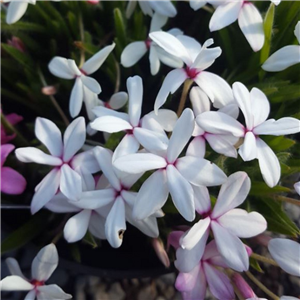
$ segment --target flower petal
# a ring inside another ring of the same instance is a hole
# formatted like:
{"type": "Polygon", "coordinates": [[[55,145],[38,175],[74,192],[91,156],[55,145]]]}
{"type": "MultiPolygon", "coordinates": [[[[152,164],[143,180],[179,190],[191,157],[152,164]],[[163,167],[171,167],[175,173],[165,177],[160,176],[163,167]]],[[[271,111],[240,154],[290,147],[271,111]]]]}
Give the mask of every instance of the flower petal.
{"type": "MultiPolygon", "coordinates": [[[[300,43],[300,21],[298,21],[296,26],[295,27],[294,33],[299,43],[300,43]]],[[[279,1],[281,0],[276,0],[279,1]]]]}
{"type": "Polygon", "coordinates": [[[69,200],[78,201],[82,192],[82,180],[80,175],[68,166],[68,165],[64,164],[61,168],[60,189],[61,191],[69,200]]]}
{"type": "Polygon", "coordinates": [[[255,127],[263,123],[267,118],[270,112],[270,104],[265,94],[260,90],[256,88],[252,88],[250,92],[251,104],[253,119],[253,126],[255,127]]]}
{"type": "Polygon", "coordinates": [[[68,213],[77,212],[81,210],[81,209],[69,202],[67,198],[60,192],[61,193],[57,193],[45,206],[46,208],[51,211],[57,213],[68,213]]]}
{"type": "Polygon", "coordinates": [[[190,3],[190,7],[194,10],[196,11],[197,10],[201,8],[206,5],[207,1],[205,0],[190,0],[189,3],[190,3]]]}
{"type": "Polygon", "coordinates": [[[22,194],[24,191],[26,187],[27,183],[25,179],[21,174],[9,167],[2,167],[1,170],[1,192],[8,194],[15,195],[22,194]]]}
{"type": "Polygon", "coordinates": [[[202,158],[204,157],[206,150],[206,144],[205,139],[201,136],[196,136],[189,144],[186,152],[186,156],[192,156],[202,158]]]}
{"type": "MultiPolygon", "coordinates": [[[[159,109],[156,115],[154,111],[153,111],[144,116],[142,120],[144,121],[145,117],[156,120],[161,126],[164,130],[168,132],[173,131],[175,125],[178,118],[176,113],[174,111],[167,109],[159,109]]],[[[142,127],[144,127],[144,124],[142,124],[142,127]]]]}
{"type": "Polygon", "coordinates": [[[177,12],[175,7],[174,6],[171,1],[150,1],[149,4],[154,11],[160,14],[168,17],[172,17],[176,16],[177,12]]]}
{"type": "Polygon", "coordinates": [[[62,57],[56,56],[50,62],[48,66],[50,72],[54,75],[61,78],[66,79],[73,79],[75,76],[74,72],[70,69],[67,59],[62,57]]]}
{"type": "Polygon", "coordinates": [[[112,159],[113,163],[117,158],[131,154],[135,153],[139,150],[140,146],[139,142],[133,134],[126,134],[117,147],[114,151],[112,159]]]}
{"type": "Polygon", "coordinates": [[[111,133],[132,129],[132,125],[129,122],[122,119],[118,117],[112,116],[102,116],[97,118],[92,122],[90,123],[91,127],[92,128],[96,130],[111,133]]]}
{"type": "Polygon", "coordinates": [[[65,293],[60,287],[55,284],[49,284],[51,285],[46,285],[40,286],[37,288],[38,292],[43,294],[43,295],[49,299],[62,299],[60,300],[67,299],[71,299],[72,297],[72,295],[68,294],[65,293]]]}
{"type": "Polygon", "coordinates": [[[155,12],[151,20],[150,28],[149,32],[159,31],[167,22],[168,21],[168,17],[166,15],[160,14],[156,12],[155,12]]]}
{"type": "Polygon", "coordinates": [[[28,291],[34,288],[34,287],[31,283],[24,279],[18,276],[14,275],[10,276],[8,276],[1,280],[0,283],[0,290],[3,291],[28,291]]]}
{"type": "Polygon", "coordinates": [[[7,11],[6,20],[7,24],[12,24],[20,20],[25,13],[27,9],[28,5],[28,2],[22,1],[23,2],[17,1],[11,1],[9,4],[7,11]]]}
{"type": "Polygon", "coordinates": [[[257,153],[256,138],[252,131],[251,133],[250,131],[246,133],[245,138],[243,143],[240,147],[239,149],[239,153],[243,160],[246,161],[250,161],[256,158],[257,157],[257,153]]]}
{"type": "Polygon", "coordinates": [[[100,239],[105,240],[106,240],[105,231],[105,221],[106,219],[94,211],[93,211],[91,215],[89,226],[88,230],[89,230],[92,235],[100,239]]]}
{"type": "Polygon", "coordinates": [[[94,78],[87,76],[82,75],[81,78],[81,80],[84,86],[94,93],[97,94],[101,93],[101,87],[100,85],[94,78]]]}
{"type": "Polygon", "coordinates": [[[7,258],[5,261],[8,268],[11,274],[14,275],[18,276],[26,280],[26,279],[21,270],[19,264],[16,259],[12,258],[7,258]]]}
{"type": "Polygon", "coordinates": [[[237,152],[234,146],[230,140],[224,135],[217,135],[206,133],[205,136],[205,138],[208,142],[212,149],[218,153],[222,154],[228,157],[232,157],[237,158],[237,152]]]}
{"type": "Polygon", "coordinates": [[[143,98],[143,83],[141,77],[137,76],[133,76],[135,77],[129,77],[127,80],[127,87],[129,99],[128,113],[130,122],[133,127],[134,127],[138,126],[140,118],[141,113],[141,109],[143,98]]]}
{"type": "Polygon", "coordinates": [[[209,192],[206,186],[195,186],[193,185],[194,194],[195,208],[198,213],[202,215],[209,212],[211,209],[211,202],[209,192]]]}
{"type": "Polygon", "coordinates": [[[108,103],[110,107],[114,110],[117,110],[121,108],[125,105],[128,100],[128,94],[125,92],[120,92],[113,94],[110,99],[108,103]]]}
{"type": "Polygon", "coordinates": [[[124,67],[130,67],[134,65],[144,56],[147,51],[147,47],[145,42],[143,41],[138,41],[129,44],[125,47],[121,55],[121,63],[123,66],[124,67]]]}
{"type": "Polygon", "coordinates": [[[81,109],[83,100],[83,86],[82,82],[81,77],[77,77],[75,83],[71,92],[69,106],[69,111],[72,118],[75,118],[79,113],[81,109]]]}
{"type": "Polygon", "coordinates": [[[36,294],[36,290],[34,290],[36,289],[32,290],[28,293],[26,294],[28,295],[26,295],[24,300],[35,300],[35,299],[37,295],[36,294]]]}
{"type": "Polygon", "coordinates": [[[84,169],[87,171],[91,173],[95,173],[101,170],[97,162],[92,150],[87,150],[89,151],[82,152],[74,156],[70,163],[70,165],[74,170],[78,168],[84,169]]]}
{"type": "MultiPolygon", "coordinates": [[[[5,162],[7,157],[15,148],[15,146],[11,144],[3,144],[1,146],[1,167],[3,166],[4,162],[5,162]]],[[[3,143],[2,137],[1,135],[1,139],[2,143],[3,143]]]]}
{"type": "Polygon", "coordinates": [[[189,94],[192,105],[193,111],[195,115],[196,116],[206,111],[210,111],[210,102],[207,95],[198,87],[197,88],[196,86],[191,89],[189,94]]]}
{"type": "Polygon", "coordinates": [[[149,57],[150,65],[151,74],[154,75],[156,75],[158,73],[160,66],[160,62],[158,54],[156,50],[156,47],[151,46],[150,49],[149,57]]]}
{"type": "Polygon", "coordinates": [[[171,34],[173,35],[178,39],[185,48],[189,56],[189,60],[187,62],[185,59],[185,63],[190,67],[198,55],[201,50],[201,44],[195,39],[189,36],[187,36],[182,33],[180,34],[171,34]]]}

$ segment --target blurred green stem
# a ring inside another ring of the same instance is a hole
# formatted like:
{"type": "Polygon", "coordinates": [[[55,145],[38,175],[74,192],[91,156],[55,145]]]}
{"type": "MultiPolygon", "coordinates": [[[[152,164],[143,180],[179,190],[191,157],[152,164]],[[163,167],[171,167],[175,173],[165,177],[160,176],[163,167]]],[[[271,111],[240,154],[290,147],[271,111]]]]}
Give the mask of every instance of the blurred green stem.
{"type": "Polygon", "coordinates": [[[300,206],[300,201],[295,199],[283,196],[274,196],[274,198],[275,200],[287,202],[295,205],[300,206]]]}
{"type": "Polygon", "coordinates": [[[253,253],[252,252],[251,257],[262,262],[264,262],[278,267],[278,264],[274,260],[260,255],[255,253],[253,253]]]}
{"type": "MultiPolygon", "coordinates": [[[[80,38],[83,45],[84,42],[84,27],[81,13],[79,16],[79,22],[80,38]]],[[[83,47],[81,48],[80,49],[80,60],[79,67],[80,69],[83,65],[85,61],[85,54],[84,47],[83,47]]]]}
{"type": "Polygon", "coordinates": [[[194,80],[188,79],[184,82],[184,85],[182,93],[180,100],[180,101],[177,112],[177,115],[179,118],[184,108],[186,101],[189,90],[194,80]]]}

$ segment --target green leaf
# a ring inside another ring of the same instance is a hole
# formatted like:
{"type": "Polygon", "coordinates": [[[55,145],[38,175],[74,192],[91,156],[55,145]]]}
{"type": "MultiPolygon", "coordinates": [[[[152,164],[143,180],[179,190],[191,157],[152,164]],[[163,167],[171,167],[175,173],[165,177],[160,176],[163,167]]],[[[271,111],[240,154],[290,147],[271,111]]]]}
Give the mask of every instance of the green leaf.
{"type": "Polygon", "coordinates": [[[44,211],[42,211],[31,217],[29,221],[10,234],[10,235],[3,240],[1,247],[2,255],[6,253],[19,248],[24,245],[30,241],[40,233],[42,232],[47,225],[47,216],[48,214],[44,211]]]}
{"type": "Polygon", "coordinates": [[[87,243],[87,244],[92,246],[93,250],[94,249],[98,247],[98,245],[93,236],[89,231],[87,231],[83,239],[83,242],[87,243]]]}
{"type": "Polygon", "coordinates": [[[283,136],[273,137],[265,137],[265,139],[264,139],[269,146],[276,152],[278,152],[286,150],[290,148],[296,143],[294,140],[286,138],[283,136]]]}
{"type": "Polygon", "coordinates": [[[78,243],[73,243],[75,244],[69,244],[71,255],[74,259],[76,262],[81,263],[81,254],[79,248],[78,243]]]}
{"type": "Polygon", "coordinates": [[[114,18],[115,24],[116,36],[119,42],[122,49],[126,46],[127,42],[126,32],[126,28],[125,24],[124,19],[121,12],[119,8],[115,8],[117,9],[114,9],[114,18]]]}
{"type": "Polygon", "coordinates": [[[123,137],[124,136],[124,132],[117,132],[119,133],[114,133],[110,135],[110,136],[105,144],[105,148],[107,148],[113,150],[116,148],[120,141],[123,137]]]}
{"type": "Polygon", "coordinates": [[[272,188],[268,187],[264,182],[260,182],[252,181],[251,185],[251,189],[249,195],[256,196],[262,196],[275,194],[285,192],[287,193],[291,191],[290,189],[285,187],[281,186],[278,185],[272,188]]]}
{"type": "Polygon", "coordinates": [[[265,273],[264,272],[261,268],[257,260],[252,257],[249,258],[250,266],[256,270],[257,271],[261,273],[265,273]]]}
{"type": "Polygon", "coordinates": [[[47,30],[46,29],[44,26],[33,23],[23,22],[18,21],[18,22],[12,25],[9,25],[3,22],[1,25],[2,32],[8,32],[12,34],[16,33],[19,31],[24,31],[35,32],[46,33],[47,30]]]}

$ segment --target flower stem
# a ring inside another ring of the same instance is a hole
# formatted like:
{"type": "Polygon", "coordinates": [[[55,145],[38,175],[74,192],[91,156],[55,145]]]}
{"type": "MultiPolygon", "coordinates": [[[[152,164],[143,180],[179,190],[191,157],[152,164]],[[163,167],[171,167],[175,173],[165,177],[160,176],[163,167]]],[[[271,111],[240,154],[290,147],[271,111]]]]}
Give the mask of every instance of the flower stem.
{"type": "Polygon", "coordinates": [[[274,260],[260,255],[255,253],[252,253],[251,256],[252,257],[255,259],[265,263],[267,263],[278,267],[279,265],[274,260]]]}
{"type": "Polygon", "coordinates": [[[249,277],[252,282],[256,284],[259,288],[271,298],[275,300],[280,300],[280,298],[272,292],[264,285],[257,279],[256,279],[254,275],[248,271],[245,272],[248,277],[249,277]]]}
{"type": "MultiPolygon", "coordinates": [[[[84,41],[84,28],[83,23],[82,16],[80,13],[79,18],[79,26],[81,42],[82,44],[84,41]]],[[[80,60],[79,67],[80,69],[83,65],[85,61],[85,52],[84,47],[81,47],[80,50],[80,60]]]]}
{"type": "Polygon", "coordinates": [[[300,201],[295,199],[283,196],[274,196],[274,198],[275,200],[287,202],[295,205],[300,206],[300,201]]]}
{"type": "Polygon", "coordinates": [[[182,93],[180,100],[180,101],[177,112],[177,115],[179,118],[184,108],[189,90],[193,82],[191,79],[187,79],[184,83],[184,85],[182,93]]]}

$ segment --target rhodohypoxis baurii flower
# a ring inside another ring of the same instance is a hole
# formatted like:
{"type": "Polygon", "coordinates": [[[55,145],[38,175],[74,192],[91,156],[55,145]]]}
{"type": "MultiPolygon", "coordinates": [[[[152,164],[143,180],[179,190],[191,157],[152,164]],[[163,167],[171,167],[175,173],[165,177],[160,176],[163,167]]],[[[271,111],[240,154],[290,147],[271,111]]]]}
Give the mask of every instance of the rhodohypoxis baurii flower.
{"type": "Polygon", "coordinates": [[[144,14],[152,17],[154,12],[156,12],[164,16],[170,17],[174,17],[177,13],[176,9],[170,0],[157,1],[149,0],[142,0],[138,1],[134,0],[130,0],[127,6],[126,11],[126,17],[129,19],[136,7],[137,2],[138,2],[141,9],[144,14]]]}
{"type": "MultiPolygon", "coordinates": [[[[179,269],[180,273],[177,277],[175,284],[176,289],[181,292],[184,300],[192,300],[194,299],[201,300],[205,299],[207,283],[211,292],[217,299],[224,300],[230,300],[235,298],[234,291],[229,278],[222,272],[222,268],[228,268],[228,267],[219,253],[214,240],[206,246],[203,256],[201,254],[198,263],[193,269],[188,272],[183,272],[179,269]]],[[[176,249],[180,248],[180,238],[184,235],[184,231],[174,231],[169,235],[168,242],[176,249]]],[[[187,250],[185,253],[176,251],[176,256],[187,256],[183,259],[189,259],[187,250]]]]}
{"type": "Polygon", "coordinates": [[[269,241],[268,248],[270,253],[273,258],[284,271],[295,276],[300,277],[300,244],[294,241],[287,239],[275,238],[269,241]]]}
{"type": "Polygon", "coordinates": [[[69,294],[66,294],[58,285],[54,284],[46,285],[45,283],[50,277],[57,267],[59,258],[58,255],[57,250],[54,244],[49,244],[40,250],[34,259],[31,266],[31,280],[26,278],[23,274],[17,261],[13,258],[6,259],[7,266],[12,275],[8,276],[1,280],[0,285],[0,291],[29,291],[25,298],[27,300],[33,300],[36,298],[39,300],[71,299],[73,297],[69,294]]]}
{"type": "MultiPolygon", "coordinates": [[[[174,68],[178,68],[182,67],[183,63],[180,59],[176,57],[171,55],[164,50],[156,44],[149,38],[145,41],[136,41],[126,46],[123,51],[121,55],[121,64],[125,67],[130,67],[137,63],[146,53],[149,49],[149,57],[151,74],[156,75],[159,70],[161,62],[169,66],[174,68]]],[[[168,18],[157,13],[155,13],[151,21],[150,29],[150,33],[155,31],[159,31],[166,23],[168,18]]],[[[173,29],[168,32],[175,35],[183,33],[179,30],[173,29]]]]}
{"type": "Polygon", "coordinates": [[[294,187],[296,192],[300,195],[300,181],[296,183],[295,182],[294,187]]]}
{"type": "Polygon", "coordinates": [[[6,21],[8,24],[12,24],[20,20],[25,13],[29,4],[35,4],[36,2],[36,0],[17,0],[19,1],[13,0],[4,0],[3,2],[5,3],[10,2],[7,9],[6,20],[6,21]]]}
{"type": "MultiPolygon", "coordinates": [[[[93,73],[99,69],[102,65],[115,46],[114,42],[113,44],[105,47],[101,50],[95,54],[83,64],[81,68],[78,68],[74,60],[61,57],[57,56],[52,59],[49,64],[48,67],[51,73],[56,76],[60,78],[67,79],[76,79],[71,93],[69,107],[70,114],[73,118],[77,116],[81,109],[83,101],[89,101],[90,95],[91,92],[97,94],[101,93],[101,86],[96,80],[91,77],[87,76],[93,73]]],[[[87,105],[87,110],[89,107],[87,105]]]]}
{"type": "MultiPolygon", "coordinates": [[[[274,72],[285,70],[287,68],[298,63],[300,63],[300,45],[290,45],[284,47],[280,49],[274,53],[266,60],[262,66],[262,67],[265,71],[274,72]]],[[[299,43],[300,43],[300,22],[299,20],[295,28],[294,33],[299,43]]]]}
{"type": "Polygon", "coordinates": [[[3,166],[9,153],[15,148],[15,146],[11,144],[4,144],[6,145],[1,145],[1,192],[8,194],[12,194],[15,195],[23,193],[25,189],[27,184],[25,179],[21,174],[9,167],[7,167],[3,166]]]}
{"type": "Polygon", "coordinates": [[[46,147],[51,154],[47,154],[37,148],[31,147],[18,148],[15,152],[17,157],[20,161],[28,163],[33,162],[48,165],[54,167],[36,187],[34,195],[31,204],[31,212],[35,213],[39,210],[49,201],[50,201],[59,189],[66,195],[69,193],[68,188],[78,191],[79,187],[78,184],[71,185],[70,183],[76,183],[81,180],[79,174],[73,170],[79,166],[87,170],[92,174],[100,170],[91,151],[88,151],[75,155],[82,147],[85,141],[86,137],[85,121],[83,117],[76,118],[67,128],[62,139],[61,133],[58,127],[51,121],[47,119],[38,117],[35,124],[35,135],[46,147]]]}
{"type": "Polygon", "coordinates": [[[244,141],[242,145],[239,149],[239,153],[244,161],[249,161],[258,158],[260,169],[263,177],[268,186],[273,187],[277,184],[280,178],[280,165],[278,159],[272,149],[258,136],[263,135],[280,135],[291,134],[300,132],[300,121],[291,117],[282,118],[278,120],[270,119],[267,120],[270,110],[270,104],[264,93],[257,88],[253,88],[250,93],[242,83],[237,82],[233,84],[233,93],[238,105],[243,113],[245,119],[246,127],[233,118],[221,112],[206,112],[200,115],[195,121],[207,132],[218,134],[231,134],[237,137],[244,137],[244,141]]]}
{"type": "Polygon", "coordinates": [[[202,46],[194,39],[184,35],[174,36],[165,32],[153,32],[149,34],[150,38],[167,52],[181,59],[186,65],[186,67],[179,69],[175,69],[168,73],[157,96],[154,107],[155,113],[164,104],[170,92],[172,95],[185,81],[189,79],[194,81],[208,96],[217,108],[222,107],[233,100],[232,92],[230,87],[225,80],[218,76],[205,70],[213,64],[216,58],[220,56],[222,51],[220,47],[211,48],[207,48],[213,44],[213,39],[207,40],[202,46]]]}
{"type": "Polygon", "coordinates": [[[123,156],[114,161],[114,166],[121,171],[133,174],[157,169],[143,184],[138,193],[134,207],[133,216],[138,219],[141,220],[152,214],[164,205],[170,192],[174,204],[179,212],[186,220],[191,221],[195,218],[195,213],[194,194],[192,184],[197,185],[205,185],[210,186],[219,185],[226,181],[226,176],[223,171],[209,161],[202,158],[190,156],[178,157],[190,139],[194,128],[194,116],[191,109],[185,109],[181,116],[176,123],[170,140],[165,136],[152,134],[140,139],[141,143],[150,153],[137,153],[123,156]]]}
{"type": "MultiPolygon", "coordinates": [[[[16,133],[9,135],[7,133],[1,122],[1,145],[6,143],[15,138],[16,137],[16,133]]],[[[6,115],[5,116],[6,120],[12,125],[16,125],[18,123],[23,120],[23,117],[14,113],[6,115]]]]}
{"type": "Polygon", "coordinates": [[[209,231],[212,230],[215,240],[217,248],[219,252],[229,267],[239,272],[248,270],[249,264],[249,258],[245,247],[239,238],[249,238],[257,235],[266,230],[267,224],[263,216],[256,212],[249,213],[245,210],[235,208],[244,202],[249,192],[251,183],[248,175],[244,172],[236,172],[228,177],[227,181],[221,188],[215,206],[211,210],[211,201],[208,193],[203,193],[202,199],[199,202],[197,210],[204,218],[199,221],[186,233],[181,242],[181,246],[185,249],[190,249],[197,247],[199,252],[203,251],[207,240],[209,231]]]}

